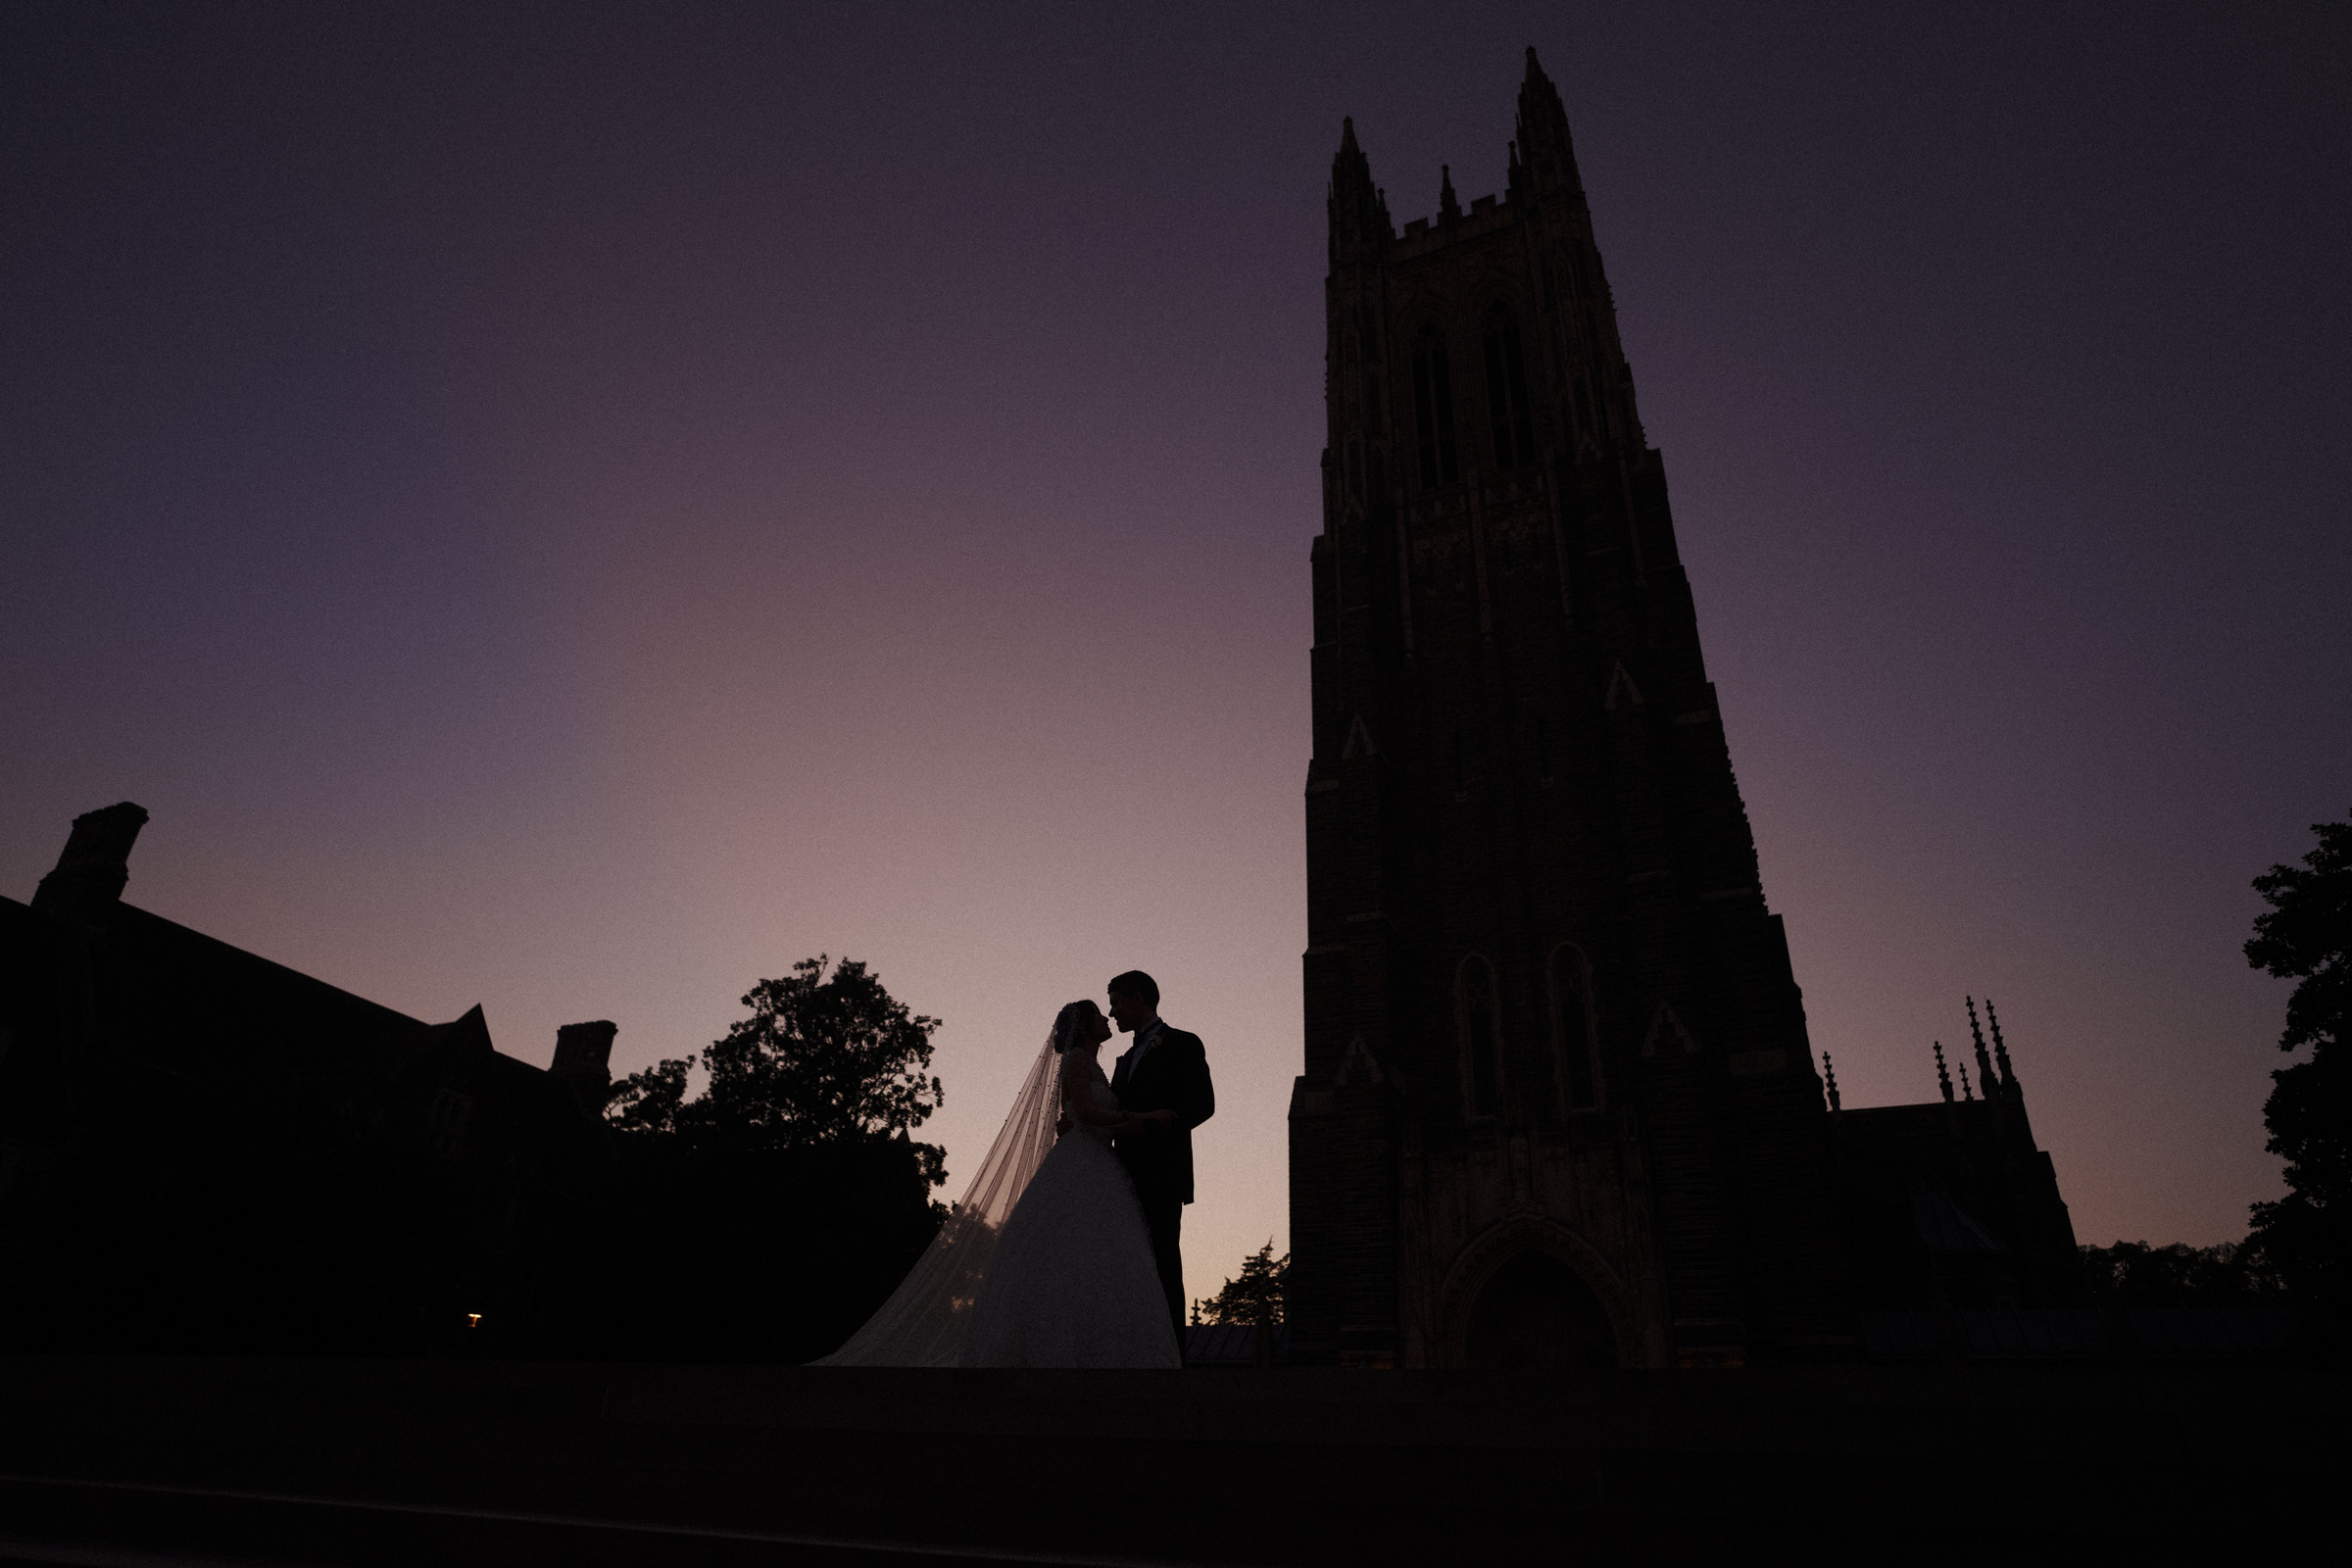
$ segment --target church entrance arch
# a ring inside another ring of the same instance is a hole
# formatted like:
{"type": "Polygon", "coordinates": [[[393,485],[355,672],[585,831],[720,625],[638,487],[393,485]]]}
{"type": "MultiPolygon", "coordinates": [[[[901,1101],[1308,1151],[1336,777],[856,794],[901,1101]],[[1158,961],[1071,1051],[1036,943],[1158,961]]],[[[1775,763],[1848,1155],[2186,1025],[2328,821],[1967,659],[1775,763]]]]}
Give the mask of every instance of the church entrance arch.
{"type": "Polygon", "coordinates": [[[1464,1356],[1470,1366],[1538,1369],[1617,1366],[1619,1361],[1616,1333],[1600,1301],[1572,1268],[1548,1251],[1530,1248],[1510,1257],[1492,1273],[1470,1305],[1465,1326],[1464,1356]]]}

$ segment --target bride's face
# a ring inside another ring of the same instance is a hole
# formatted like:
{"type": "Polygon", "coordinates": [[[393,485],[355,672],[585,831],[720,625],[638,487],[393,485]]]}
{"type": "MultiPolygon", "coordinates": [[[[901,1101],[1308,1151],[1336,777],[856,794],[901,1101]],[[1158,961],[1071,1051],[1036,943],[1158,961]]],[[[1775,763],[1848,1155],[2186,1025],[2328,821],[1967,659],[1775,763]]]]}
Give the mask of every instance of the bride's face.
{"type": "Polygon", "coordinates": [[[1113,1032],[1111,1024],[1102,1014],[1098,1011],[1089,1015],[1082,1029],[1083,1036],[1089,1044],[1098,1045],[1109,1039],[1113,1032]]]}

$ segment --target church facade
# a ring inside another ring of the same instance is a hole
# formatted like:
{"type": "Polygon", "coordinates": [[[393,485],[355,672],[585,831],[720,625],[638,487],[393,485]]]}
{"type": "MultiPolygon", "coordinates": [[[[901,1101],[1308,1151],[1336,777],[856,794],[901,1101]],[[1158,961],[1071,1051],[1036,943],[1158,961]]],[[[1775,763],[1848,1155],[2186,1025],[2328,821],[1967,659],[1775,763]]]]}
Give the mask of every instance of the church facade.
{"type": "Polygon", "coordinates": [[[1446,173],[1438,216],[1396,228],[1348,123],[1331,180],[1324,526],[1313,547],[1312,757],[1305,788],[1309,931],[1304,959],[1304,1060],[1290,1110],[1293,1255],[1289,1307],[1293,1360],[1376,1366],[1581,1364],[1717,1366],[1859,1354],[1862,1277],[1849,1170],[1815,1061],[1781,922],[1768,906],[1677,545],[1663,457],[1646,443],[1562,102],[1530,49],[1504,194],[1460,206],[1446,173]]]}

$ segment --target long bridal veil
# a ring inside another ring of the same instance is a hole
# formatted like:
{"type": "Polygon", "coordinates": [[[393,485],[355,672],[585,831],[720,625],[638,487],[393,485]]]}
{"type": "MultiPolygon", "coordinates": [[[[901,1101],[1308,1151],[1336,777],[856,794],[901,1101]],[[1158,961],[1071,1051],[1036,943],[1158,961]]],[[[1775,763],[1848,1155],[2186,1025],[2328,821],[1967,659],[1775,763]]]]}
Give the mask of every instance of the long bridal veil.
{"type": "Polygon", "coordinates": [[[1051,1031],[987,1156],[931,1244],[895,1293],[839,1350],[814,1365],[956,1366],[958,1362],[973,1301],[1004,1224],[1056,1139],[1059,1060],[1051,1031]]]}

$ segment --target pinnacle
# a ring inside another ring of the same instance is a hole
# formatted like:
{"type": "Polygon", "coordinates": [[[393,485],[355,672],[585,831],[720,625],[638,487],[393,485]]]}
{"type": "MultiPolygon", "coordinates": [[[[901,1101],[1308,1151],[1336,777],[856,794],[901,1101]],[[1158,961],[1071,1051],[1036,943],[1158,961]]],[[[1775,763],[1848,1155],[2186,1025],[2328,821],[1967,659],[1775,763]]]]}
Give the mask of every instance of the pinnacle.
{"type": "Polygon", "coordinates": [[[1550,87],[1549,78],[1540,65],[1535,47],[1531,44],[1526,51],[1526,67],[1525,82],[1530,85],[1540,84],[1545,87],[1550,87]]]}

